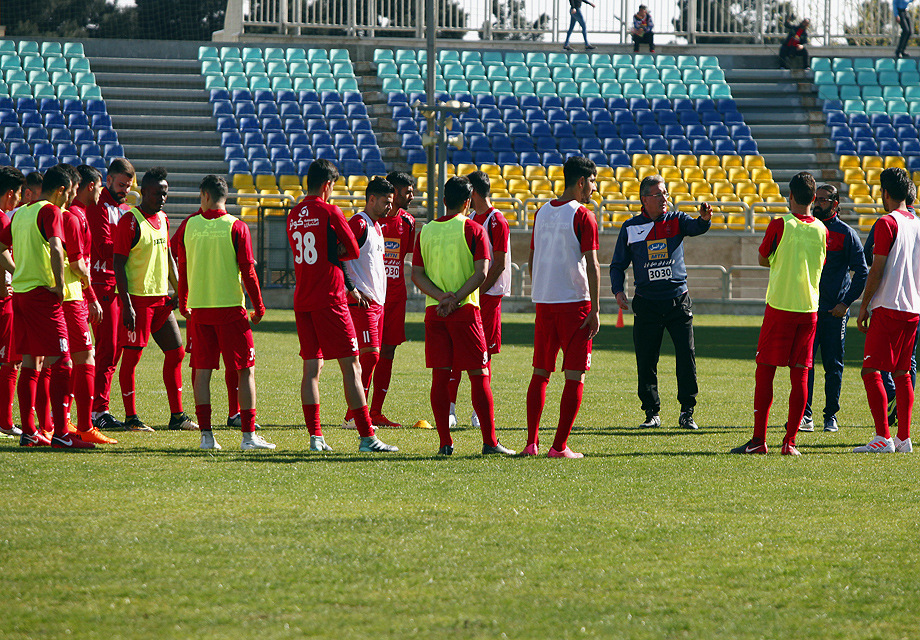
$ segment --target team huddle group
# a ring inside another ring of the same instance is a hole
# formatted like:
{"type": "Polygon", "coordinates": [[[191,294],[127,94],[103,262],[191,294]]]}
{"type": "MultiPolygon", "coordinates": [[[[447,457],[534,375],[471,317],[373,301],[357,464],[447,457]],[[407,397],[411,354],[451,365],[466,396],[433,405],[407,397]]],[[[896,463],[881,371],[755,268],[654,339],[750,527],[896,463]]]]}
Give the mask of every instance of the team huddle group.
{"type": "MultiPolygon", "coordinates": [[[[0,304],[0,431],[26,447],[85,448],[118,442],[99,430],[153,431],[136,415],[135,370],[151,336],[164,353],[163,378],[170,408],[169,429],[200,431],[201,449],[221,449],[212,432],[210,377],[223,358],[229,401],[227,424],[242,429],[241,450],[276,448],[257,433],[252,327],[265,315],[248,226],[226,212],[227,182],[219,176],[207,175],[200,184],[200,211],[184,220],[171,239],[164,207],[168,194],[167,170],[153,167],[140,180],[141,201],[135,208],[125,203],[136,173],[128,160],[116,159],[104,178],[94,167],[61,165],[26,176],[13,167],[0,167],[0,259],[8,283],[0,304]],[[185,316],[197,423],[183,410],[181,366],[186,352],[173,309],[185,316]],[[109,391],[117,363],[126,417],[122,423],[109,413],[109,391]],[[19,400],[21,429],[12,424],[13,393],[19,400]],[[255,310],[247,313],[244,291],[255,310]]],[[[516,454],[497,440],[491,388],[491,358],[501,350],[501,300],[510,293],[510,232],[504,216],[491,205],[489,175],[479,171],[447,180],[443,196],[445,214],[416,233],[414,218],[405,211],[415,194],[413,177],[400,171],[368,181],[365,209],[348,220],[329,200],[339,173],[331,161],[315,160],[308,169],[306,195],[287,216],[287,233],[295,264],[294,310],[303,368],[301,399],[312,451],[329,451],[320,424],[319,376],[325,359],[339,361],[347,404],[344,426],[359,431],[359,452],[397,452],[376,436],[375,427],[399,427],[382,413],[397,347],[405,340],[406,286],[402,265],[412,252],[412,281],[425,296],[425,359],[432,372],[430,399],[441,455],[452,455],[456,398],[463,371],[470,378],[474,426],[481,428],[484,454],[516,454]]],[[[760,248],[760,263],[770,269],[766,311],[757,347],[754,437],[734,453],[767,453],[766,433],[776,367],[789,367],[792,386],[782,454],[797,455],[796,432],[814,429],[811,407],[814,356],[820,344],[826,372],[825,431],[836,431],[848,307],[863,294],[857,326],[868,335],[862,375],[878,435],[855,452],[909,452],[915,343],[920,313],[920,222],[912,210],[915,188],[904,170],[888,169],[880,175],[885,210],[867,241],[868,269],[857,234],[837,217],[837,191],[800,172],[790,183],[790,213],[771,220],[760,248]],[[888,421],[899,428],[892,439],[888,421]]],[[[532,378],[526,395],[527,441],[519,455],[537,456],[546,389],[560,350],[565,381],[555,435],[548,457],[581,458],[567,443],[579,409],[599,319],[598,226],[586,205],[596,189],[596,165],[585,157],[572,157],[564,163],[564,193],[541,207],[534,218],[529,260],[536,313],[532,378]]],[[[662,177],[649,175],[640,186],[641,212],[622,226],[611,266],[611,283],[620,308],[630,308],[623,284],[630,263],[634,271],[634,340],[644,427],[660,427],[657,364],[663,332],[667,329],[676,347],[680,427],[693,429],[697,389],[692,319],[681,240],[709,230],[712,209],[703,203],[696,219],[672,207],[662,177]]]]}

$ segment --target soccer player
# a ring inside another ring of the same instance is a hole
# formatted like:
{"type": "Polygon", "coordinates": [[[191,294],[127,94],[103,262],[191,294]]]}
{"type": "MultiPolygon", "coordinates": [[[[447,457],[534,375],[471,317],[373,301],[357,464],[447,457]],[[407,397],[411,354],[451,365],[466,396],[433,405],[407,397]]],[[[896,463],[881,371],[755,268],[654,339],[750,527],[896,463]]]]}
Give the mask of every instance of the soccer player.
{"type": "Polygon", "coordinates": [[[122,348],[119,378],[126,414],[124,429],[131,431],[154,431],[137,416],[134,373],[151,335],[164,353],[163,378],[171,413],[168,426],[172,430],[197,430],[198,426],[183,411],[181,366],[185,351],[173,310],[177,302],[167,294],[170,284],[178,294],[177,268],[169,247],[168,219],[162,210],[168,195],[167,171],[159,166],[146,172],[141,182],[141,205],[133,208],[119,220],[113,242],[114,270],[121,306],[122,324],[119,335],[119,344],[122,348]]]}
{"type": "Polygon", "coordinates": [[[758,256],[760,265],[770,269],[765,313],[757,347],[754,404],[754,435],[749,442],[731,451],[740,454],[767,454],[766,434],[770,408],[773,400],[773,382],[777,366],[789,367],[791,384],[786,431],[781,450],[782,455],[798,456],[795,439],[805,411],[808,371],[812,365],[814,340],[819,302],[819,284],[826,255],[827,228],[813,216],[811,210],[816,191],[814,178],[808,172],[799,172],[789,183],[789,206],[791,213],[776,217],[768,225],[758,256]]]}
{"type": "Polygon", "coordinates": [[[565,383],[560,404],[560,415],[553,445],[548,452],[548,458],[580,458],[584,455],[568,448],[567,440],[581,405],[585,372],[590,369],[592,340],[599,330],[599,295],[598,230],[596,218],[585,206],[596,189],[596,164],[587,158],[576,156],[568,159],[563,166],[565,189],[560,198],[543,205],[535,215],[529,262],[532,276],[532,298],[536,306],[533,373],[526,397],[528,433],[526,446],[521,455],[538,455],[538,433],[550,375],[554,371],[558,351],[562,349],[565,383]]]}
{"type": "MultiPolygon", "coordinates": [[[[384,305],[387,294],[387,281],[384,262],[384,240],[379,222],[388,215],[392,207],[394,190],[392,185],[383,178],[376,177],[369,182],[366,191],[366,204],[363,211],[351,217],[348,223],[360,249],[358,257],[345,263],[348,275],[354,286],[353,290],[349,292],[349,311],[357,335],[362,384],[366,398],[374,370],[379,360],[384,317],[384,305]]],[[[346,416],[346,426],[353,428],[354,420],[350,410],[346,416]]]]}
{"type": "MultiPolygon", "coordinates": [[[[511,287],[510,228],[503,214],[493,207],[490,197],[491,187],[489,176],[480,170],[467,175],[473,188],[471,200],[471,208],[474,212],[471,219],[485,229],[488,241],[489,257],[489,269],[484,282],[480,287],[480,310],[489,359],[487,367],[490,379],[492,375],[491,358],[501,350],[501,305],[502,297],[509,295],[511,287]]],[[[449,422],[452,429],[457,423],[455,405],[462,375],[461,371],[454,369],[451,373],[449,391],[451,400],[449,422]]],[[[474,411],[471,417],[471,425],[475,428],[480,428],[479,418],[474,411]]]]}
{"type": "Polygon", "coordinates": [[[404,262],[407,255],[412,252],[415,242],[415,219],[406,210],[414,197],[414,181],[411,175],[401,172],[391,172],[385,178],[395,189],[390,215],[380,221],[381,230],[385,241],[384,261],[387,280],[387,289],[384,313],[381,354],[373,377],[373,390],[370,409],[371,418],[374,426],[397,427],[401,424],[388,420],[382,411],[391,378],[396,348],[405,341],[405,325],[407,290],[404,269],[404,262]]]}
{"type": "Polygon", "coordinates": [[[64,276],[65,285],[63,307],[73,365],[72,372],[72,396],[77,408],[77,421],[76,428],[82,440],[99,444],[116,444],[117,440],[100,433],[91,421],[91,414],[94,391],[95,369],[90,323],[98,324],[101,318],[101,308],[89,283],[91,240],[86,214],[87,207],[97,204],[103,187],[102,177],[99,171],[87,165],[81,165],[74,169],[68,165],[62,165],[72,172],[75,196],[63,214],[64,247],[68,263],[65,267],[64,276]]]}
{"type": "Polygon", "coordinates": [[[72,183],[68,173],[62,166],[54,166],[44,175],[42,198],[37,202],[20,208],[9,226],[0,231],[0,253],[13,246],[17,261],[12,278],[16,350],[22,355],[22,367],[17,388],[22,429],[20,447],[48,446],[70,449],[93,448],[94,444],[85,442],[76,435],[68,432],[64,413],[65,397],[70,387],[70,373],[67,331],[61,302],[63,298],[65,258],[62,243],[62,220],[61,207],[69,200],[72,183]],[[52,367],[51,395],[54,433],[50,440],[36,430],[33,412],[39,375],[43,366],[52,367]],[[53,366],[63,360],[67,365],[53,366]]]}
{"type": "Polygon", "coordinates": [[[96,375],[94,383],[95,396],[92,416],[96,426],[101,429],[123,429],[124,425],[109,413],[110,390],[112,380],[121,351],[118,341],[121,314],[113,261],[113,241],[116,228],[121,218],[131,207],[126,202],[127,195],[135,177],[135,169],[127,159],[119,158],[110,163],[106,178],[106,186],[96,204],[88,207],[86,213],[92,238],[91,261],[91,282],[102,311],[102,321],[93,327],[95,341],[96,375]]]}
{"type": "Polygon", "coordinates": [[[257,324],[266,313],[254,265],[250,233],[247,225],[225,211],[228,185],[224,179],[215,175],[207,175],[200,184],[201,213],[185,219],[177,231],[180,308],[184,316],[194,319],[190,326],[195,347],[191,357],[196,376],[193,385],[198,423],[201,431],[200,449],[222,449],[214,438],[211,423],[210,383],[211,371],[218,368],[221,355],[227,369],[237,373],[240,396],[242,432],[241,450],[274,449],[274,445],[255,433],[256,397],[254,370],[255,351],[250,322],[257,324]],[[254,311],[247,317],[243,286],[253,302],[254,311]]]}
{"type": "Polygon", "coordinates": [[[23,206],[39,201],[41,197],[42,193],[43,174],[38,171],[31,171],[25,178],[25,182],[22,188],[22,194],[20,200],[20,205],[23,206]]]}
{"type": "Polygon", "coordinates": [[[472,391],[472,404],[480,419],[483,442],[482,453],[514,455],[513,451],[500,444],[495,433],[493,400],[487,368],[488,355],[479,307],[479,289],[485,279],[488,267],[488,245],[484,228],[466,217],[474,188],[466,177],[453,177],[446,182],[444,192],[445,215],[425,225],[420,232],[413,255],[412,280],[426,296],[425,335],[426,366],[432,370],[430,401],[440,441],[439,455],[452,455],[454,449],[448,420],[450,404],[447,388],[452,367],[468,373],[472,391]]]}
{"type": "Polygon", "coordinates": [[[692,302],[689,294],[682,242],[684,238],[697,236],[708,232],[711,223],[712,209],[708,203],[701,203],[696,220],[680,210],[670,210],[666,185],[661,175],[651,175],[643,179],[639,190],[642,207],[642,213],[626,221],[620,231],[610,268],[611,285],[620,309],[629,310],[629,305],[624,289],[625,271],[632,262],[635,282],[633,338],[638,372],[638,394],[646,420],[639,427],[651,428],[660,426],[660,398],[658,392],[657,368],[663,334],[666,328],[675,347],[678,390],[677,398],[681,406],[678,422],[680,427],[694,430],[698,428],[693,418],[698,390],[694,344],[692,302]]]}
{"type": "Polygon", "coordinates": [[[399,449],[378,439],[372,426],[361,381],[358,359],[358,343],[347,305],[343,261],[355,259],[359,253],[357,243],[340,209],[327,202],[339,174],[335,166],[326,159],[312,161],[308,170],[306,196],[287,216],[287,232],[294,259],[296,280],[294,306],[301,357],[304,361],[301,394],[305,423],[311,436],[310,450],[327,451],[332,448],[326,443],[320,425],[319,378],[325,358],[338,360],[343,376],[346,400],[354,418],[360,437],[359,452],[395,452],[399,449]]]}
{"type": "MultiPolygon", "coordinates": [[[[19,371],[21,360],[15,349],[13,338],[13,307],[11,286],[13,265],[8,249],[0,259],[3,267],[4,282],[0,294],[0,433],[10,437],[22,436],[22,431],[14,425],[12,412],[17,376],[19,371]]],[[[25,178],[21,171],[11,166],[0,167],[0,229],[6,229],[10,224],[10,219],[6,214],[18,207],[25,178]]]]}
{"type": "MultiPolygon", "coordinates": [[[[822,184],[817,190],[813,213],[828,228],[827,255],[819,286],[819,303],[815,338],[813,349],[813,361],[819,347],[825,375],[825,403],[823,415],[823,429],[828,432],[838,432],[837,412],[840,408],[839,401],[843,374],[846,331],[850,305],[862,295],[868,270],[863,252],[863,247],[855,230],[840,219],[838,213],[839,200],[836,187],[822,184]]],[[[814,393],[815,368],[811,367],[808,374],[808,398],[800,431],[811,432],[815,427],[812,408],[814,393]]]]}
{"type": "Polygon", "coordinates": [[[906,208],[911,179],[905,170],[891,167],[880,174],[880,181],[883,204],[887,213],[875,224],[873,262],[869,272],[856,325],[866,336],[862,376],[877,435],[866,445],[854,448],[854,452],[912,452],[910,426],[914,389],[909,372],[920,315],[920,279],[916,267],[920,262],[920,220],[906,208]],[[887,417],[887,401],[880,371],[892,372],[897,396],[897,434],[892,440],[887,417]]]}

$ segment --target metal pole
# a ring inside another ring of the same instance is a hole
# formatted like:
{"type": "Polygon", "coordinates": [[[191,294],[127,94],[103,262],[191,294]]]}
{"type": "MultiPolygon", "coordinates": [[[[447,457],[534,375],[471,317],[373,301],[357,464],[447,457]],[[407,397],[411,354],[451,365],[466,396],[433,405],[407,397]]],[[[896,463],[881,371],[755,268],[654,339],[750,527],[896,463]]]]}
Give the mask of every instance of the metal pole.
{"type": "Polygon", "coordinates": [[[288,16],[288,4],[287,0],[280,0],[279,7],[279,33],[283,34],[286,33],[287,28],[288,16]]]}
{"type": "Polygon", "coordinates": [[[757,0],[756,5],[756,42],[760,44],[764,42],[765,14],[765,3],[761,0],[757,0]]]}
{"type": "MultiPolygon", "coordinates": [[[[439,0],[427,0],[425,26],[427,33],[427,102],[430,107],[435,106],[437,47],[436,49],[437,23],[436,4],[439,0]]],[[[437,172],[436,157],[438,146],[427,147],[428,175],[427,217],[430,222],[439,216],[435,214],[440,211],[440,195],[442,190],[439,176],[437,172]]],[[[427,119],[428,135],[436,136],[436,119],[438,115],[433,109],[427,119]]]]}

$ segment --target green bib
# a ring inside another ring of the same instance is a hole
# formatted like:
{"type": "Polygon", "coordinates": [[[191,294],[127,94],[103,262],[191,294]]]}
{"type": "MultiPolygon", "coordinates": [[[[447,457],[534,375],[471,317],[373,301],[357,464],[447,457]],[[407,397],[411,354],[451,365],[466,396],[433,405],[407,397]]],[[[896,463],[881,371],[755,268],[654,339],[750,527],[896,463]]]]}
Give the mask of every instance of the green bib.
{"type": "Polygon", "coordinates": [[[770,273],[766,301],[773,308],[785,311],[807,313],[816,312],[818,308],[820,278],[826,255],[826,227],[818,220],[809,223],[803,222],[790,213],[782,216],[784,223],[783,234],[779,244],[770,259],[770,273]]]}
{"type": "MultiPolygon", "coordinates": [[[[420,242],[426,275],[440,290],[456,292],[470,277],[474,271],[474,259],[465,238],[464,227],[467,218],[461,214],[446,221],[436,221],[425,224],[420,233],[420,242]]],[[[461,302],[460,305],[471,304],[479,308],[479,292],[478,288],[461,302]]],[[[436,306],[438,301],[430,297],[426,297],[426,306],[436,306]]]]}
{"type": "Polygon", "coordinates": [[[200,214],[189,218],[185,228],[183,240],[185,244],[188,287],[188,305],[189,309],[236,307],[244,307],[245,303],[236,253],[233,246],[231,233],[236,218],[226,213],[219,218],[209,220],[200,214]]]}
{"type": "Polygon", "coordinates": [[[129,212],[135,216],[140,229],[140,237],[137,244],[130,251],[126,265],[126,272],[128,283],[128,293],[137,296],[165,296],[168,292],[168,233],[165,221],[165,216],[161,211],[156,215],[160,218],[161,226],[159,230],[155,229],[138,208],[132,207],[129,212]]]}
{"type": "Polygon", "coordinates": [[[50,257],[50,244],[42,235],[38,228],[37,221],[39,211],[51,202],[44,200],[22,207],[15,213],[11,225],[16,267],[12,277],[13,292],[24,293],[39,287],[53,287],[55,283],[50,257]]]}

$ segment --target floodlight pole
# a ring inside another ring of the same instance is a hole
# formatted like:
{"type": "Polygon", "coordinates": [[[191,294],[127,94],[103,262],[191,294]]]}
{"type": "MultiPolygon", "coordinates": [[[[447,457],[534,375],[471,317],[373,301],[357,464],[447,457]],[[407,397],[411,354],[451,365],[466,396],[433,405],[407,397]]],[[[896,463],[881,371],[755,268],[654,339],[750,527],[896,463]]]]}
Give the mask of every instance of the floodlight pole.
{"type": "MultiPolygon", "coordinates": [[[[436,103],[436,70],[437,52],[436,47],[437,25],[437,18],[436,5],[439,0],[426,0],[426,9],[427,63],[427,102],[429,107],[433,107],[436,103]]],[[[442,212],[443,171],[438,171],[436,152],[436,148],[427,146],[427,173],[428,177],[427,200],[427,220],[431,221],[440,217],[442,212]]],[[[427,131],[429,135],[435,135],[437,113],[432,109],[427,112],[427,131]]]]}

